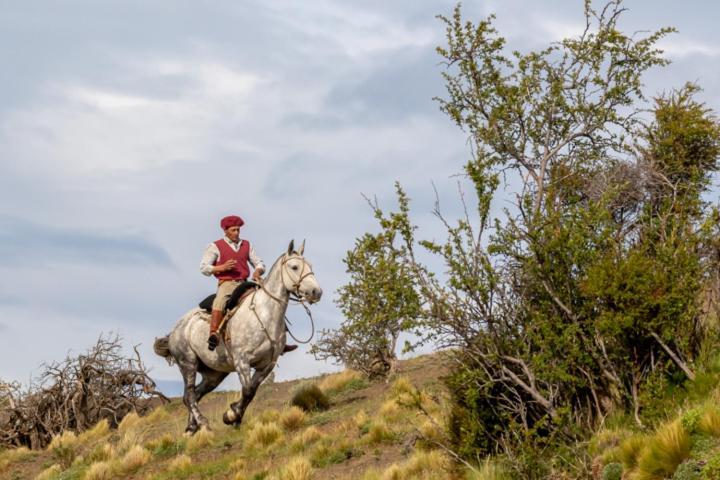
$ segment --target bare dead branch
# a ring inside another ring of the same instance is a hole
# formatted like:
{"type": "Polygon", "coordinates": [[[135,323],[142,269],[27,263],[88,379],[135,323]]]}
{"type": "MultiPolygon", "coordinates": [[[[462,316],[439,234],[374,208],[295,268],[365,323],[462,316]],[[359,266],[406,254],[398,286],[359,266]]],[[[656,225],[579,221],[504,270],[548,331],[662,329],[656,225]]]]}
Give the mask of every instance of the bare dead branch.
{"type": "Polygon", "coordinates": [[[0,447],[26,446],[35,449],[44,448],[57,435],[67,430],[79,432],[92,427],[99,421],[105,419],[114,427],[132,410],[142,414],[152,408],[151,398],[158,397],[163,401],[170,401],[155,386],[146,369],[135,345],[133,358],[123,356],[120,336],[101,335],[95,345],[86,353],[73,357],[69,356],[61,362],[45,364],[38,380],[31,384],[26,391],[21,392],[19,385],[0,382],[0,447]]]}

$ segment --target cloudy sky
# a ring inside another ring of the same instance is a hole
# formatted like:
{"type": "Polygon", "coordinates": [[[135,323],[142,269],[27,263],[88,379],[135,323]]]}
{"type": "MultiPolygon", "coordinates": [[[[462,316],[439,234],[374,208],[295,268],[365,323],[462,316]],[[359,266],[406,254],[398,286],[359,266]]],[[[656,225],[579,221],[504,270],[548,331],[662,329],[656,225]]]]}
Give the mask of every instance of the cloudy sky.
{"type": "MultiPolygon", "coordinates": [[[[0,292],[0,378],[27,382],[41,363],[87,349],[102,332],[119,332],[129,346],[137,343],[157,380],[178,380],[179,374],[151,352],[153,338],[167,333],[178,318],[215,287],[212,281],[199,273],[198,264],[205,245],[220,236],[219,217],[236,212],[247,221],[243,233],[270,264],[293,239],[307,239],[306,252],[327,295],[313,311],[320,328],[334,328],[342,321],[332,299],[345,278],[342,258],[357,236],[375,227],[362,193],[379,198],[381,205],[392,207],[392,183],[399,179],[412,197],[415,218],[426,238],[439,235],[440,229],[432,215],[432,181],[452,214],[458,173],[469,154],[465,137],[438,109],[431,97],[444,94],[435,47],[443,43],[444,29],[434,15],[452,13],[452,1],[199,1],[27,1],[0,1],[0,292]]],[[[628,32],[674,25],[680,31],[662,43],[673,65],[648,75],[646,83],[651,94],[696,80],[705,90],[702,97],[713,110],[720,111],[720,35],[717,28],[720,4],[708,1],[627,1],[623,27],[628,32]]],[[[512,49],[536,48],[579,31],[583,23],[582,1],[465,1],[466,18],[477,20],[493,12],[512,49]]],[[[313,375],[333,367],[316,361],[302,349],[282,359],[275,377],[282,379],[313,375]]],[[[309,334],[306,317],[291,307],[290,315],[298,336],[309,334]]]]}

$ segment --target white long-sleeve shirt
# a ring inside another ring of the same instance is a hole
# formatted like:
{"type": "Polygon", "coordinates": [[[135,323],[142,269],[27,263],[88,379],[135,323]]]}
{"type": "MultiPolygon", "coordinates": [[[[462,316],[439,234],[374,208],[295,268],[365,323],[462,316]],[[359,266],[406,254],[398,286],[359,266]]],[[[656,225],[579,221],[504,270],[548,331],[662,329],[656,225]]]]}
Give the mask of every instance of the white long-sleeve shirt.
{"type": "MultiPolygon", "coordinates": [[[[218,247],[213,241],[207,247],[201,260],[200,269],[201,273],[207,276],[213,275],[213,269],[220,255],[218,247]]],[[[254,269],[261,269],[265,270],[265,266],[261,259],[257,255],[252,244],[250,244],[249,253],[249,263],[252,265],[254,269]]],[[[248,241],[241,239],[235,244],[226,237],[222,238],[234,251],[238,251],[242,243],[248,241]]]]}

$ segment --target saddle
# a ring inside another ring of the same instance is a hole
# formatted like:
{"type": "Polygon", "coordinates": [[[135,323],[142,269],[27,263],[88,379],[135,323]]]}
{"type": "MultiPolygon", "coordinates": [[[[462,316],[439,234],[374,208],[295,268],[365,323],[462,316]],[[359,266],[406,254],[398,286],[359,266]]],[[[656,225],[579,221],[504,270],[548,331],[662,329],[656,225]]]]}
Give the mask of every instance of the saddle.
{"type": "MultiPolygon", "coordinates": [[[[241,304],[244,299],[252,293],[255,289],[260,288],[258,284],[252,281],[245,281],[237,286],[230,297],[226,305],[225,311],[226,313],[231,311],[241,304]]],[[[217,294],[211,294],[199,303],[199,307],[209,313],[212,311],[212,304],[217,294]]]]}

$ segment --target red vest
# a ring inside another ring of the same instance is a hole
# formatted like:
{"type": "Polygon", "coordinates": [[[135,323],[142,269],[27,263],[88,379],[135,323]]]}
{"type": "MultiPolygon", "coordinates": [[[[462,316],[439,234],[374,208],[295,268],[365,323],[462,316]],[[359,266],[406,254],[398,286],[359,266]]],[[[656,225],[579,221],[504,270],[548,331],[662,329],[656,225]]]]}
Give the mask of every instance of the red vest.
{"type": "Polygon", "coordinates": [[[214,265],[220,265],[231,259],[238,261],[232,270],[213,273],[221,281],[231,280],[236,281],[245,281],[250,275],[248,263],[250,246],[249,242],[245,240],[241,240],[240,246],[237,253],[223,238],[214,242],[220,253],[214,265]]]}

